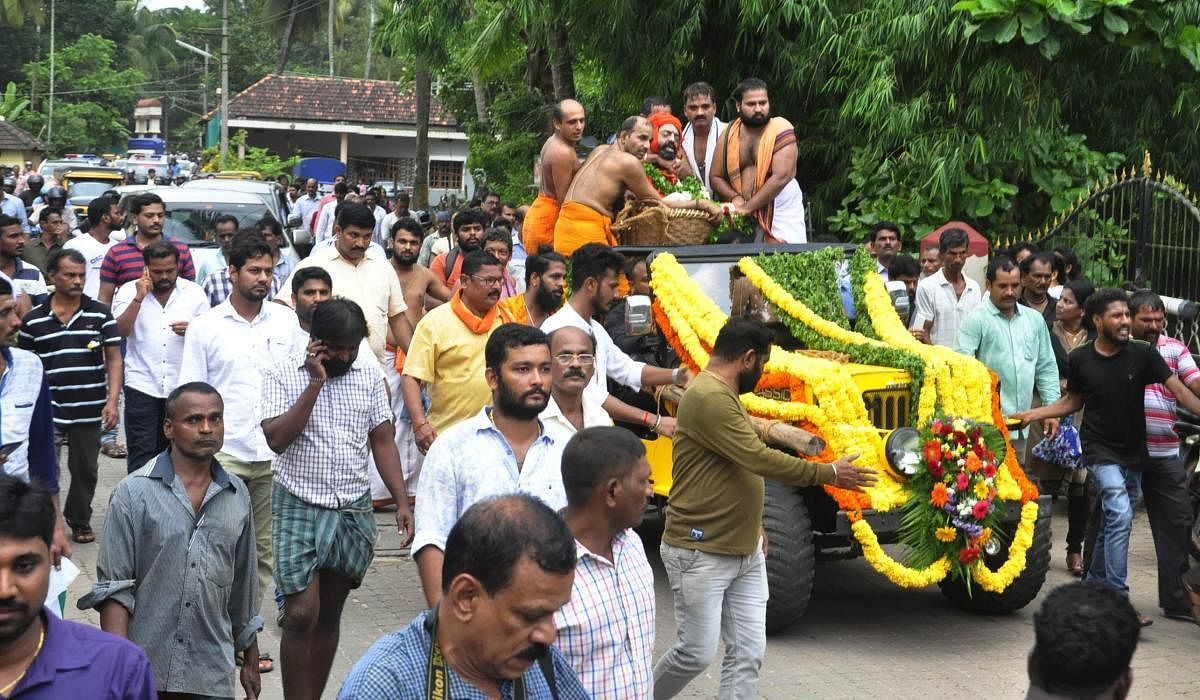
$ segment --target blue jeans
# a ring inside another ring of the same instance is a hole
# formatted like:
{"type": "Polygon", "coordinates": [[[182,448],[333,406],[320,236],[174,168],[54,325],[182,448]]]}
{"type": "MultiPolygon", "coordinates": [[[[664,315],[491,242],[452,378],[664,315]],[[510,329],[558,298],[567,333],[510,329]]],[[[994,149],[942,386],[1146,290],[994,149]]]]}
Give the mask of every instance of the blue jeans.
{"type": "Polygon", "coordinates": [[[677,547],[664,543],[660,547],[661,557],[673,591],[677,630],[677,638],[674,644],[654,666],[654,700],[674,697],[697,675],[705,670],[716,657],[719,640],[725,643],[718,696],[722,700],[729,698],[756,698],[759,672],[765,652],[766,606],[768,595],[765,561],[760,545],[753,554],[743,556],[714,554],[677,547]]]}
{"type": "Polygon", "coordinates": [[[1128,551],[1133,519],[1133,509],[1141,499],[1141,471],[1110,463],[1087,466],[1100,497],[1101,520],[1096,535],[1091,564],[1086,577],[1092,580],[1100,580],[1127,596],[1129,589],[1126,583],[1128,564],[1128,551]]]}

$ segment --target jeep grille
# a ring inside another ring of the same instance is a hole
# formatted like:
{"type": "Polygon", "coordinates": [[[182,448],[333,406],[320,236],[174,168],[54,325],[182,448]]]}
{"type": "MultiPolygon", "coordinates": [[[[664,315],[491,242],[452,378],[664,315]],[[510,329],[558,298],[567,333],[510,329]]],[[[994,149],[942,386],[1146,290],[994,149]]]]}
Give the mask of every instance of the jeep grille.
{"type": "Polygon", "coordinates": [[[863,401],[874,425],[880,430],[891,430],[908,425],[909,421],[909,410],[910,394],[908,388],[887,389],[867,391],[862,394],[863,401]]]}

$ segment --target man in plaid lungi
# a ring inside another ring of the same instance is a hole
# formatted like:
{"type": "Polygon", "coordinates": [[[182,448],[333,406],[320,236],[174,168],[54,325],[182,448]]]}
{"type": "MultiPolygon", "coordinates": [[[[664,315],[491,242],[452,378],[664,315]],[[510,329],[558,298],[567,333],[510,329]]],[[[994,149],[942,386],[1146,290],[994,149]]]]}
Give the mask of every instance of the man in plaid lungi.
{"type": "Polygon", "coordinates": [[[412,540],[413,524],[393,435],[391,407],[378,364],[355,362],[368,327],[362,309],[352,301],[336,298],[319,303],[313,313],[308,348],[269,369],[264,378],[263,431],[269,446],[277,453],[272,494],[272,542],[276,555],[274,575],[277,588],[285,596],[281,650],[284,697],[316,700],[322,694],[338,644],[341,611],[350,590],[359,586],[371,561],[377,532],[372,513],[367,458],[371,451],[380,474],[397,503],[396,522],[403,545],[412,540]]]}

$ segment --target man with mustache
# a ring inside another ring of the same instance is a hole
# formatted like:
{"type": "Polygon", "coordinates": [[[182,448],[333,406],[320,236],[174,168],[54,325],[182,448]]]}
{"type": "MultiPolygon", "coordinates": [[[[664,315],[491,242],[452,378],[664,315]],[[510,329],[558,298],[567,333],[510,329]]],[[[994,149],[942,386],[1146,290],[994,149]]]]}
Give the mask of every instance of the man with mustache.
{"type": "Polygon", "coordinates": [[[797,144],[792,124],[784,118],[771,116],[767,84],[758,78],[747,78],[739,83],[733,94],[738,110],[738,118],[731,123],[721,136],[711,178],[712,190],[721,200],[731,202],[738,212],[753,216],[765,233],[767,243],[803,243],[807,240],[802,192],[796,180],[797,144]]]}
{"type": "Polygon", "coordinates": [[[575,174],[570,186],[561,198],[563,202],[554,231],[554,250],[563,255],[570,255],[585,244],[598,243],[616,246],[617,241],[611,230],[613,210],[628,192],[637,200],[658,201],[668,207],[706,211],[715,224],[721,214],[721,208],[709,200],[663,200],[651,185],[643,167],[643,159],[650,149],[653,133],[651,122],[643,116],[634,116],[624,120],[614,144],[596,147],[575,174]]]}
{"type": "Polygon", "coordinates": [[[564,440],[587,427],[612,425],[612,421],[601,405],[586,395],[585,390],[593,377],[595,358],[595,341],[588,332],[573,326],[565,326],[549,334],[551,355],[554,360],[551,377],[551,394],[546,407],[539,416],[547,430],[561,432],[564,440]]]}
{"type": "Polygon", "coordinates": [[[670,111],[654,113],[648,117],[653,131],[649,150],[657,162],[651,161],[669,183],[676,184],[680,178],[694,175],[689,165],[679,161],[679,145],[682,123],[670,111]]]}
{"type": "Polygon", "coordinates": [[[556,636],[554,613],[570,599],[576,563],[575,544],[564,522],[551,508],[526,494],[505,494],[469,506],[445,539],[445,565],[437,582],[442,602],[432,609],[421,613],[406,627],[383,637],[356,663],[339,692],[339,700],[361,700],[367,698],[525,698],[579,700],[590,697],[559,650],[553,646],[556,636]]]}
{"type": "Polygon", "coordinates": [[[547,246],[543,246],[541,250],[526,259],[524,272],[525,292],[500,301],[500,312],[505,322],[514,322],[537,327],[562,306],[565,289],[566,273],[566,259],[547,246]]]}
{"type": "Polygon", "coordinates": [[[447,288],[456,289],[461,278],[464,257],[471,252],[482,249],[484,232],[490,221],[490,216],[480,209],[466,209],[454,214],[452,221],[453,231],[457,244],[449,250],[434,257],[430,265],[430,270],[447,288]]]}
{"type": "Polygon", "coordinates": [[[691,170],[703,183],[707,189],[712,190],[711,177],[713,162],[719,138],[727,126],[716,116],[715,93],[711,85],[705,82],[698,82],[690,85],[683,91],[684,113],[688,121],[683,130],[681,149],[691,170]]]}
{"type": "Polygon", "coordinates": [[[145,653],[133,643],[84,624],[66,621],[44,606],[48,591],[57,514],[50,493],[43,484],[0,472],[0,580],[7,582],[0,590],[0,697],[24,700],[103,697],[148,699],[158,697],[154,676],[145,653]]]}
{"type": "Polygon", "coordinates": [[[491,395],[485,375],[485,351],[490,334],[503,323],[497,308],[502,280],[499,261],[480,249],[464,256],[462,267],[464,282],[448,303],[433,309],[417,325],[401,377],[400,392],[413,425],[415,443],[422,454],[427,453],[436,438],[450,427],[475,415],[489,400],[491,395]],[[428,390],[428,409],[423,393],[428,390]]]}
{"type": "Polygon", "coordinates": [[[598,318],[603,318],[613,306],[617,292],[617,278],[625,263],[624,257],[607,246],[593,243],[581,247],[572,254],[572,291],[569,301],[541,325],[542,331],[549,333],[566,326],[571,326],[587,331],[595,340],[595,369],[587,390],[592,400],[602,403],[605,410],[614,420],[635,424],[668,437],[674,433],[675,420],[671,417],[659,415],[631,406],[608,392],[608,379],[637,391],[643,386],[675,385],[686,386],[691,374],[685,367],[671,369],[653,366],[633,359],[616,345],[598,318]]]}
{"type": "Polygon", "coordinates": [[[468,506],[489,497],[519,491],[534,495],[556,511],[566,505],[559,468],[564,441],[558,433],[546,430],[538,417],[549,401],[552,361],[546,335],[533,327],[506,323],[494,331],[485,346],[486,381],[491,393],[491,406],[483,406],[473,416],[444,431],[426,454],[416,500],[418,529],[412,547],[428,605],[435,605],[443,592],[443,560],[449,531],[468,506]]]}
{"type": "Polygon", "coordinates": [[[267,443],[277,455],[272,490],[272,543],[276,556],[274,571],[276,587],[284,596],[281,654],[284,695],[289,698],[320,698],[338,647],[341,611],[349,591],[358,587],[373,558],[377,530],[372,511],[367,459],[370,451],[378,471],[398,506],[395,519],[402,547],[412,541],[413,525],[393,432],[391,406],[378,363],[356,364],[359,348],[368,331],[365,315],[355,302],[339,297],[320,302],[311,316],[311,340],[304,353],[294,353],[265,373],[262,428],[267,443]]]}
{"type": "MultiPolygon", "coordinates": [[[[264,302],[274,280],[274,264],[271,247],[257,231],[237,234],[230,248],[229,271],[234,290],[229,298],[192,320],[184,337],[183,359],[180,364],[178,383],[204,382],[214,386],[223,398],[226,430],[221,452],[215,456],[226,470],[242,479],[248,488],[253,510],[258,562],[258,590],[270,590],[272,569],[271,522],[272,451],[266,441],[259,423],[263,391],[263,375],[268,368],[288,357],[294,346],[297,321],[294,313],[282,304],[264,302]]],[[[267,673],[274,667],[269,654],[260,654],[260,669],[267,673]]]]}
{"type": "MultiPolygon", "coordinates": [[[[1096,535],[1091,564],[1085,578],[1102,581],[1127,596],[1128,549],[1133,519],[1133,507],[1141,496],[1142,471],[1149,461],[1144,406],[1145,387],[1162,383],[1189,412],[1200,413],[1200,398],[1190,391],[1150,344],[1130,338],[1131,321],[1126,292],[1110,287],[1094,292],[1086,301],[1086,312],[1097,331],[1096,341],[1078,346],[1068,357],[1067,390],[1057,402],[1012,415],[1024,423],[1062,417],[1086,407],[1080,432],[1084,463],[1099,491],[1102,516],[1096,535]]],[[[1143,627],[1152,624],[1153,618],[1139,614],[1139,622],[1143,627]]]]}
{"type": "Polygon", "coordinates": [[[56,432],[66,436],[71,483],[64,507],[64,514],[76,543],[89,543],[96,539],[91,527],[92,501],[97,481],[101,430],[113,427],[117,422],[118,398],[122,384],[121,342],[116,323],[107,307],[83,294],[87,262],[77,250],[61,249],[51,255],[47,263],[49,279],[56,289],[45,301],[35,307],[24,317],[19,339],[20,348],[36,353],[41,359],[49,382],[56,432]]]}
{"type": "Polygon", "coordinates": [[[736,316],[723,326],[713,344],[711,361],[686,391],[678,407],[678,422],[674,442],[674,476],[660,552],[674,594],[677,637],[671,648],[654,667],[654,698],[673,698],[715,659],[719,639],[726,642],[720,682],[723,697],[755,697],[765,643],[767,580],[765,562],[767,545],[762,528],[765,479],[799,487],[826,484],[857,491],[871,486],[876,480],[873,470],[853,464],[858,455],[841,456],[832,465],[809,461],[767,447],[756,431],[738,396],[753,391],[761,376],[775,336],[767,325],[755,319],[736,316]]]}
{"type": "Polygon", "coordinates": [[[146,272],[137,280],[122,285],[114,296],[113,310],[119,334],[127,340],[124,383],[126,440],[128,445],[127,471],[131,473],[143,466],[166,448],[168,443],[163,431],[166,397],[176,385],[182,356],[185,334],[190,321],[210,308],[203,289],[192,281],[178,277],[178,249],[162,240],[148,244],[142,251],[146,272]]]}
{"type": "MultiPolygon", "coordinates": [[[[260,592],[254,575],[255,553],[251,499],[244,481],[226,471],[215,457],[225,439],[222,398],[212,386],[198,382],[179,385],[167,398],[163,429],[171,447],[123,479],[112,492],[96,567],[96,585],[77,603],[80,609],[97,608],[103,630],[134,641],[148,653],[161,694],[233,697],[234,652],[257,657],[257,634],[264,624],[258,613],[260,592]]],[[[240,683],[248,698],[256,698],[260,690],[259,666],[247,662],[240,671],[240,683]]]]}

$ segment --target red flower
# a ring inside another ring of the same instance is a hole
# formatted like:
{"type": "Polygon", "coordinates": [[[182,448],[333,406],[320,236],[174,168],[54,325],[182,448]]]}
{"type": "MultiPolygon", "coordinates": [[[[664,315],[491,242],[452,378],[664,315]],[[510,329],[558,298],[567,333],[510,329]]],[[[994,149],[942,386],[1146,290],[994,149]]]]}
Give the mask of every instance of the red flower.
{"type": "Polygon", "coordinates": [[[939,463],[930,463],[928,466],[928,471],[935,481],[940,481],[944,475],[944,470],[939,463]]]}
{"type": "Polygon", "coordinates": [[[976,521],[981,521],[987,516],[991,503],[986,500],[979,500],[973,507],[972,514],[976,521]]]}
{"type": "Polygon", "coordinates": [[[941,457],[942,457],[940,444],[934,440],[929,440],[924,446],[923,454],[926,461],[931,467],[941,462],[941,457]]]}
{"type": "Polygon", "coordinates": [[[969,484],[969,478],[965,472],[958,472],[957,476],[956,485],[958,490],[962,491],[968,488],[969,484]]]}
{"type": "Polygon", "coordinates": [[[955,441],[958,445],[963,446],[968,445],[968,438],[966,434],[959,431],[955,436],[955,441]]]}
{"type": "Polygon", "coordinates": [[[980,547],[976,546],[968,546],[959,550],[958,557],[961,564],[969,564],[978,559],[981,553],[980,547]]]}
{"type": "Polygon", "coordinates": [[[994,478],[997,472],[996,467],[990,463],[986,463],[983,468],[983,473],[985,477],[989,479],[994,478]]]}

